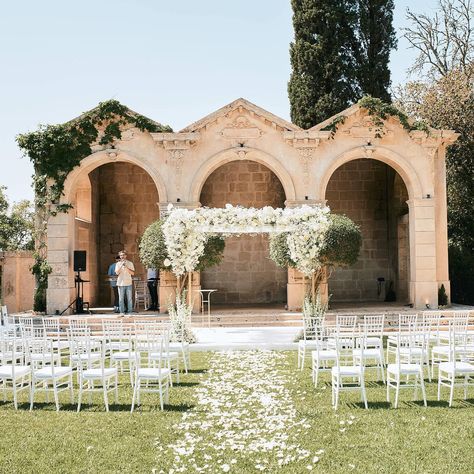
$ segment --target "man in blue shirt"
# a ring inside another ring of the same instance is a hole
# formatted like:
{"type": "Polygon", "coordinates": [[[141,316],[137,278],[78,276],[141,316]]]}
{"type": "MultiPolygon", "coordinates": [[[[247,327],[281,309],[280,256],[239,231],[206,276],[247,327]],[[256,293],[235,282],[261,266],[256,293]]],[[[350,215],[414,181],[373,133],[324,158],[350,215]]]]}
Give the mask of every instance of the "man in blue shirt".
{"type": "Polygon", "coordinates": [[[117,285],[117,276],[115,272],[116,264],[120,259],[121,258],[117,255],[115,259],[116,261],[109,266],[108,270],[108,274],[111,288],[112,288],[114,296],[114,313],[119,313],[119,297],[117,285]]]}

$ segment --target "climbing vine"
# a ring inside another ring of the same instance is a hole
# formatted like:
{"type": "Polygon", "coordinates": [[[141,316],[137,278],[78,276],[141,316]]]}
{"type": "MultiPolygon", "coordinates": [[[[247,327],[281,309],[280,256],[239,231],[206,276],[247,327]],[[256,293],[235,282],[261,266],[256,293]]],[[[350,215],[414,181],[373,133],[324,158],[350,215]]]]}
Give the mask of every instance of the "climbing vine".
{"type": "MultiPolygon", "coordinates": [[[[392,104],[386,103],[379,99],[367,95],[358,100],[358,105],[368,111],[369,115],[373,118],[375,130],[375,138],[381,138],[384,134],[384,121],[391,116],[398,118],[401,125],[409,132],[415,130],[420,130],[429,134],[430,130],[428,124],[423,121],[411,121],[407,115],[392,104]]],[[[338,115],[327,125],[320,130],[325,131],[331,131],[331,138],[333,138],[339,126],[344,123],[347,117],[344,115],[338,115]]]]}
{"type": "Polygon", "coordinates": [[[49,125],[42,125],[35,131],[18,135],[16,139],[25,156],[29,158],[34,165],[33,187],[35,192],[36,222],[36,238],[35,263],[32,268],[37,280],[34,310],[44,312],[46,304],[45,295],[47,279],[51,269],[46,260],[46,234],[48,218],[61,212],[67,212],[72,206],[68,203],[60,204],[60,199],[63,194],[65,181],[69,173],[86,157],[92,153],[91,145],[97,144],[105,147],[113,144],[115,140],[120,140],[123,128],[127,126],[135,127],[144,132],[172,132],[171,128],[160,124],[132,111],[116,100],[108,100],[73,120],[63,124],[49,125]]]}
{"type": "Polygon", "coordinates": [[[391,116],[398,118],[401,125],[409,132],[415,130],[421,130],[429,134],[429,127],[424,121],[410,121],[408,115],[407,115],[392,104],[384,102],[380,99],[372,97],[367,95],[361,98],[358,102],[359,106],[366,109],[374,120],[375,132],[375,138],[381,138],[384,134],[384,121],[391,116]]]}

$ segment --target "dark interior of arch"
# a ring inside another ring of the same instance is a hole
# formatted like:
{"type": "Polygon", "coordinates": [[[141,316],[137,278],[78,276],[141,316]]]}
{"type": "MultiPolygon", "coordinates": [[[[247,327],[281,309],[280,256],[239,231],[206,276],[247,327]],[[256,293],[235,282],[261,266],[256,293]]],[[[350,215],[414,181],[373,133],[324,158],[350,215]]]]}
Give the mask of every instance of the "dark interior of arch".
{"type": "Polygon", "coordinates": [[[115,256],[119,250],[126,249],[129,259],[134,263],[137,277],[145,278],[145,270],[139,261],[138,250],[139,238],[150,223],[159,218],[158,193],[155,185],[148,173],[138,166],[123,162],[116,162],[102,165],[89,173],[88,179],[81,182],[76,193],[76,248],[86,250],[88,270],[83,276],[91,282],[85,285],[85,298],[94,306],[111,306],[111,290],[107,278],[107,269],[115,260],[115,256]]]}
{"type": "Polygon", "coordinates": [[[328,184],[325,197],[332,212],[346,215],[360,226],[363,238],[361,252],[358,262],[348,269],[338,269],[332,275],[329,281],[329,292],[332,302],[371,301],[384,301],[389,288],[393,289],[397,302],[408,303],[409,272],[410,260],[409,250],[408,195],[406,187],[401,177],[394,169],[382,162],[371,159],[359,159],[344,164],[334,172],[328,184]]]}

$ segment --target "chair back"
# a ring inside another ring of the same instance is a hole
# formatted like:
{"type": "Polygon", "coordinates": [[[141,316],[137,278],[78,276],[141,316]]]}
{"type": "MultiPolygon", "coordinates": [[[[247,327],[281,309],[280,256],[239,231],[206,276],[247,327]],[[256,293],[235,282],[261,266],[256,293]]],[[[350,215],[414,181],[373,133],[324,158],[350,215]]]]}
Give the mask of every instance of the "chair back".
{"type": "Polygon", "coordinates": [[[134,283],[134,307],[138,309],[141,305],[145,308],[148,307],[149,303],[148,293],[147,282],[142,280],[135,280],[134,283]]]}
{"type": "Polygon", "coordinates": [[[137,370],[140,368],[152,366],[161,370],[163,366],[163,358],[166,351],[167,337],[161,333],[156,325],[145,325],[140,328],[140,331],[136,331],[134,337],[135,366],[137,370]],[[153,359],[149,358],[152,353],[153,355],[153,359]]]}
{"type": "Polygon", "coordinates": [[[92,339],[90,328],[68,328],[67,332],[69,343],[71,359],[75,359],[79,371],[90,369],[99,362],[102,369],[105,365],[105,359],[104,344],[98,340],[92,339]],[[100,352],[100,359],[96,357],[98,352],[100,352]]]}
{"type": "Polygon", "coordinates": [[[382,337],[384,329],[385,321],[385,314],[379,315],[364,315],[364,319],[361,327],[361,331],[366,337],[382,337]]]}
{"type": "Polygon", "coordinates": [[[318,335],[321,331],[322,325],[322,320],[320,317],[308,316],[303,316],[303,337],[304,341],[309,341],[318,339],[318,335]]]}
{"type": "Polygon", "coordinates": [[[399,331],[402,332],[408,331],[409,332],[415,330],[417,326],[418,322],[418,315],[417,313],[411,314],[400,313],[399,316],[399,331]]]}

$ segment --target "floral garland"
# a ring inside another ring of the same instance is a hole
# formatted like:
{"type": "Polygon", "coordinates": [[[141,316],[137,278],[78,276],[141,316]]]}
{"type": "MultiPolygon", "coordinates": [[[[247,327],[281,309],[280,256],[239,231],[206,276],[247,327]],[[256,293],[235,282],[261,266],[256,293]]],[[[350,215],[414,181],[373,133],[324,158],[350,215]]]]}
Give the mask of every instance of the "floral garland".
{"type": "Polygon", "coordinates": [[[184,274],[195,270],[204,251],[205,243],[209,236],[218,234],[224,237],[237,234],[255,234],[264,232],[287,233],[287,241],[291,258],[295,263],[297,269],[308,276],[315,272],[321,265],[318,258],[323,245],[326,232],[329,226],[329,208],[325,206],[312,207],[305,205],[295,208],[275,209],[268,206],[260,209],[237,207],[227,204],[225,208],[201,208],[190,210],[179,208],[174,208],[171,204],[167,207],[169,214],[163,226],[163,231],[168,257],[164,262],[173,272],[178,277],[184,274]]]}

